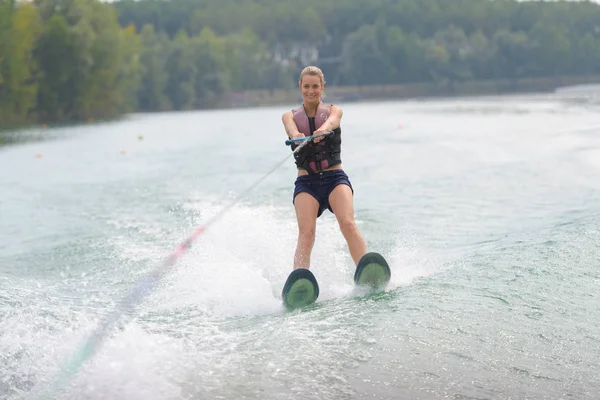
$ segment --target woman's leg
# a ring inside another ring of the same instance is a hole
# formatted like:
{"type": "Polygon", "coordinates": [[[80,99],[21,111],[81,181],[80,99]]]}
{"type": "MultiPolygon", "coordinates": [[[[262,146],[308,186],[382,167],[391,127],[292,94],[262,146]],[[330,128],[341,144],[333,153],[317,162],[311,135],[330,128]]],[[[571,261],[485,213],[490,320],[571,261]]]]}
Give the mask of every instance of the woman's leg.
{"type": "Polygon", "coordinates": [[[355,265],[357,265],[362,256],[367,252],[365,241],[357,227],[354,217],[353,194],[351,188],[345,184],[338,184],[329,195],[329,203],[337,219],[341,231],[347,242],[351,257],[354,261],[355,265]]]}
{"type": "Polygon", "coordinates": [[[311,195],[305,192],[301,192],[295,196],[294,202],[298,223],[298,239],[294,259],[294,269],[301,268],[309,269],[310,265],[310,257],[315,240],[316,226],[316,221],[318,213],[319,205],[318,201],[311,195]]]}

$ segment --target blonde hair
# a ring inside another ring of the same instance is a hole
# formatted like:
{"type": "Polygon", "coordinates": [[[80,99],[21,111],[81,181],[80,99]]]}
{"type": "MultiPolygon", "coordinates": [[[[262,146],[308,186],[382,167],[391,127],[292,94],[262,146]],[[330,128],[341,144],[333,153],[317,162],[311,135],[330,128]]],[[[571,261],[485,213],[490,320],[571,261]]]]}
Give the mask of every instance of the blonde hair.
{"type": "Polygon", "coordinates": [[[317,76],[319,77],[322,84],[323,85],[325,84],[325,80],[324,75],[321,69],[315,66],[307,66],[301,71],[299,79],[299,83],[302,84],[302,80],[305,75],[317,76]]]}

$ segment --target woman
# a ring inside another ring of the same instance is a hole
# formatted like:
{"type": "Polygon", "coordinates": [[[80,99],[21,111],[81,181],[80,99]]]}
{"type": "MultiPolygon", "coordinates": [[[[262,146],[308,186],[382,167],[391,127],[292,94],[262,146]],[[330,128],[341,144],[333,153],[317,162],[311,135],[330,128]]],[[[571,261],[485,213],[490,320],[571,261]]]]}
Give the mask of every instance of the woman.
{"type": "MultiPolygon", "coordinates": [[[[300,73],[299,86],[304,103],[297,108],[283,114],[282,119],[287,134],[290,139],[323,134],[330,131],[335,131],[332,135],[316,138],[301,149],[295,156],[298,171],[293,198],[298,224],[298,239],[294,259],[294,270],[300,268],[309,269],[311,252],[315,241],[316,221],[325,209],[329,209],[336,217],[341,231],[347,243],[352,258],[356,266],[366,251],[366,246],[363,238],[356,225],[354,217],[353,190],[348,177],[343,170],[340,157],[341,137],[340,123],[342,116],[342,110],[339,106],[322,104],[321,98],[325,85],[324,75],[318,67],[308,66],[300,73]]],[[[292,150],[297,146],[292,145],[292,150]]]]}

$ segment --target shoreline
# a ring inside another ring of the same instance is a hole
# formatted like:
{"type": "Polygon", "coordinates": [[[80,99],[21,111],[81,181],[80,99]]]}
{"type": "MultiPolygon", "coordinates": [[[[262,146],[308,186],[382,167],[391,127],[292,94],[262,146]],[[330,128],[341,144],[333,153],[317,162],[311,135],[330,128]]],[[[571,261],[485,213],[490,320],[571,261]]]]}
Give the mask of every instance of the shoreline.
{"type": "MultiPolygon", "coordinates": [[[[578,94],[600,92],[600,75],[588,76],[549,77],[517,79],[483,80],[447,83],[411,83],[395,85],[385,85],[326,87],[324,98],[329,102],[340,102],[387,101],[465,98],[479,96],[488,96],[555,93],[569,93],[578,94]],[[588,86],[592,91],[585,91],[588,86]]],[[[240,92],[231,92],[225,95],[222,102],[216,107],[182,111],[202,111],[243,108],[265,107],[301,103],[297,88],[291,89],[265,89],[240,92]]],[[[91,124],[117,121],[131,114],[143,113],[148,114],[178,111],[144,111],[138,110],[112,119],[51,122],[35,122],[14,126],[0,126],[0,146],[21,142],[13,137],[7,140],[6,136],[17,134],[21,131],[42,130],[49,130],[55,127],[68,126],[86,126],[91,124]]]]}
{"type": "MultiPolygon", "coordinates": [[[[600,75],[593,76],[563,77],[552,77],[517,79],[485,80],[458,82],[452,84],[448,83],[442,85],[434,83],[412,83],[396,85],[383,85],[336,87],[326,87],[324,98],[331,102],[381,101],[396,100],[426,99],[505,95],[528,93],[536,94],[553,93],[572,87],[591,86],[600,84],[600,75]]],[[[257,90],[228,94],[225,98],[221,108],[234,108],[272,106],[287,104],[295,104],[301,101],[297,88],[291,89],[257,90]]]]}

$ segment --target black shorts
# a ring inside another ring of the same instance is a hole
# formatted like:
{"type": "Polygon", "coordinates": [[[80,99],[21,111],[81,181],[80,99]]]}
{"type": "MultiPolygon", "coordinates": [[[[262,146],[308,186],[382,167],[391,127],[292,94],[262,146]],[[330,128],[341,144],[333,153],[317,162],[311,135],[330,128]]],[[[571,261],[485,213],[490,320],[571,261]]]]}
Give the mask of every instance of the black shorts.
{"type": "Polygon", "coordinates": [[[300,193],[305,192],[313,196],[319,202],[319,208],[317,217],[321,216],[324,210],[329,209],[333,214],[333,210],[329,204],[329,196],[336,186],[343,184],[348,185],[354,194],[352,186],[348,177],[344,171],[340,169],[327,171],[321,173],[305,175],[296,178],[293,199],[300,193]]]}

